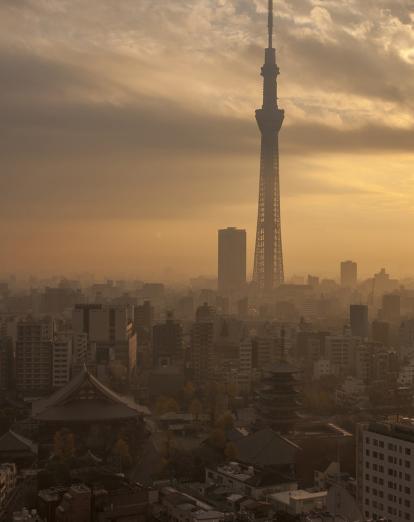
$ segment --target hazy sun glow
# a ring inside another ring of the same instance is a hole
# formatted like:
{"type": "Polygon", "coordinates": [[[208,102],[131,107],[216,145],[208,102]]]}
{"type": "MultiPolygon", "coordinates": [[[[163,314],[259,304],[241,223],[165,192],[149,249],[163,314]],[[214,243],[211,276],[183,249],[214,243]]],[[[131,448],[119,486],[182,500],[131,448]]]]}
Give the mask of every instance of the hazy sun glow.
{"type": "MultiPolygon", "coordinates": [[[[217,229],[230,225],[246,228],[252,262],[259,174],[259,137],[253,111],[261,102],[260,70],[265,42],[265,0],[123,0],[70,0],[6,0],[0,3],[0,50],[1,170],[0,231],[3,271],[71,273],[85,269],[104,275],[111,273],[157,277],[178,277],[198,273],[215,274],[217,229]]],[[[280,105],[287,111],[281,138],[281,172],[284,251],[288,276],[313,270],[333,275],[341,258],[364,259],[360,269],[364,275],[385,266],[397,277],[412,272],[414,209],[414,73],[414,11],[405,0],[277,0],[276,42],[281,73],[279,84],[280,105]]]]}

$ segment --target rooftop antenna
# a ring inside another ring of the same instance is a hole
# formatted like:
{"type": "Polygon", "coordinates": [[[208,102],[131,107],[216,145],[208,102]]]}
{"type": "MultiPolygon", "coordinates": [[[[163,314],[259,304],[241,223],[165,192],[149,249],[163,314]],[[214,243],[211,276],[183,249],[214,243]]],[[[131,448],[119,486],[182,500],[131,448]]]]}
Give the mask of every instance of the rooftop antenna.
{"type": "Polygon", "coordinates": [[[268,47],[269,49],[273,47],[273,0],[268,0],[268,47]]]}

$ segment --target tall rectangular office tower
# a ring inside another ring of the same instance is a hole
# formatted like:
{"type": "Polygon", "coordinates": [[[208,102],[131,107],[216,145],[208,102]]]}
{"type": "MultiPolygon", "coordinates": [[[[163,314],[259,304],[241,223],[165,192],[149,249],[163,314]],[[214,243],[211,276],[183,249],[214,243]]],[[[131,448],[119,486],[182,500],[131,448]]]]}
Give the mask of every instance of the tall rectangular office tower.
{"type": "Polygon", "coordinates": [[[368,306],[361,304],[350,305],[350,317],[351,331],[353,336],[363,338],[367,338],[369,334],[368,306]]]}
{"type": "Polygon", "coordinates": [[[246,283],[246,231],[232,227],[218,231],[218,289],[220,294],[225,295],[230,295],[240,292],[244,287],[246,283]]]}
{"type": "Polygon", "coordinates": [[[353,288],[357,285],[357,263],[350,261],[345,261],[341,263],[340,272],[341,286],[353,288]]]}

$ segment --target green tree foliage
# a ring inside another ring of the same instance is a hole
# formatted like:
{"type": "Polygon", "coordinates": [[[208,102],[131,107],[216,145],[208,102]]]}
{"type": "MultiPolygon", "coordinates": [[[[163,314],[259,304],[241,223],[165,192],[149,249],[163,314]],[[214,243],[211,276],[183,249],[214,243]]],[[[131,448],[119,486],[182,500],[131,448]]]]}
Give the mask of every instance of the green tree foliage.
{"type": "Polygon", "coordinates": [[[216,449],[219,450],[223,451],[225,449],[226,443],[226,438],[225,433],[222,429],[218,428],[215,428],[211,433],[209,439],[210,444],[216,449]]]}
{"type": "Polygon", "coordinates": [[[237,460],[238,454],[236,446],[233,443],[229,442],[225,445],[224,454],[225,456],[228,461],[233,461],[237,460]]]}
{"type": "Polygon", "coordinates": [[[189,409],[189,414],[190,412],[198,423],[199,418],[203,411],[202,403],[197,399],[193,399],[190,404],[189,409]]]}
{"type": "Polygon", "coordinates": [[[127,443],[123,438],[118,438],[118,439],[114,446],[113,450],[113,454],[119,458],[121,462],[123,468],[129,468],[131,464],[132,461],[128,444],[127,443]]]}
{"type": "Polygon", "coordinates": [[[155,407],[155,411],[158,416],[162,415],[166,413],[175,413],[179,411],[180,409],[178,402],[175,399],[167,397],[160,397],[157,402],[155,407]]]}
{"type": "Polygon", "coordinates": [[[66,461],[74,456],[75,450],[75,442],[74,435],[68,429],[64,428],[55,433],[54,438],[54,453],[56,457],[62,461],[66,461]]]}
{"type": "Polygon", "coordinates": [[[234,427],[234,420],[232,415],[228,412],[226,412],[217,419],[216,426],[219,428],[224,431],[226,431],[234,427]]]}
{"type": "Polygon", "coordinates": [[[190,381],[188,381],[185,385],[183,389],[184,400],[187,402],[191,401],[193,399],[195,392],[195,388],[192,382],[190,381]]]}

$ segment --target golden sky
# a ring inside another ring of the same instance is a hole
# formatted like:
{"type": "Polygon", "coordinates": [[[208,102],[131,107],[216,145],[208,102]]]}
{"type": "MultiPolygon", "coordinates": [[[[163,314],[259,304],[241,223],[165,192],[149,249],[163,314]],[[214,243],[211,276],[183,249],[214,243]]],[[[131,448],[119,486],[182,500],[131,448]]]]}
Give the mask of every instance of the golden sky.
{"type": "MultiPolygon", "coordinates": [[[[261,79],[259,75],[265,40],[267,0],[4,0],[0,1],[0,245],[1,272],[66,273],[88,270],[100,276],[179,277],[216,273],[216,230],[229,225],[247,228],[251,266],[256,222],[260,139],[253,113],[261,104],[261,79]]],[[[384,266],[396,277],[414,273],[414,0],[276,0],[280,106],[287,112],[280,139],[283,240],[287,274],[337,275],[340,260],[351,258],[359,262],[361,273],[368,275],[384,266]]]]}

